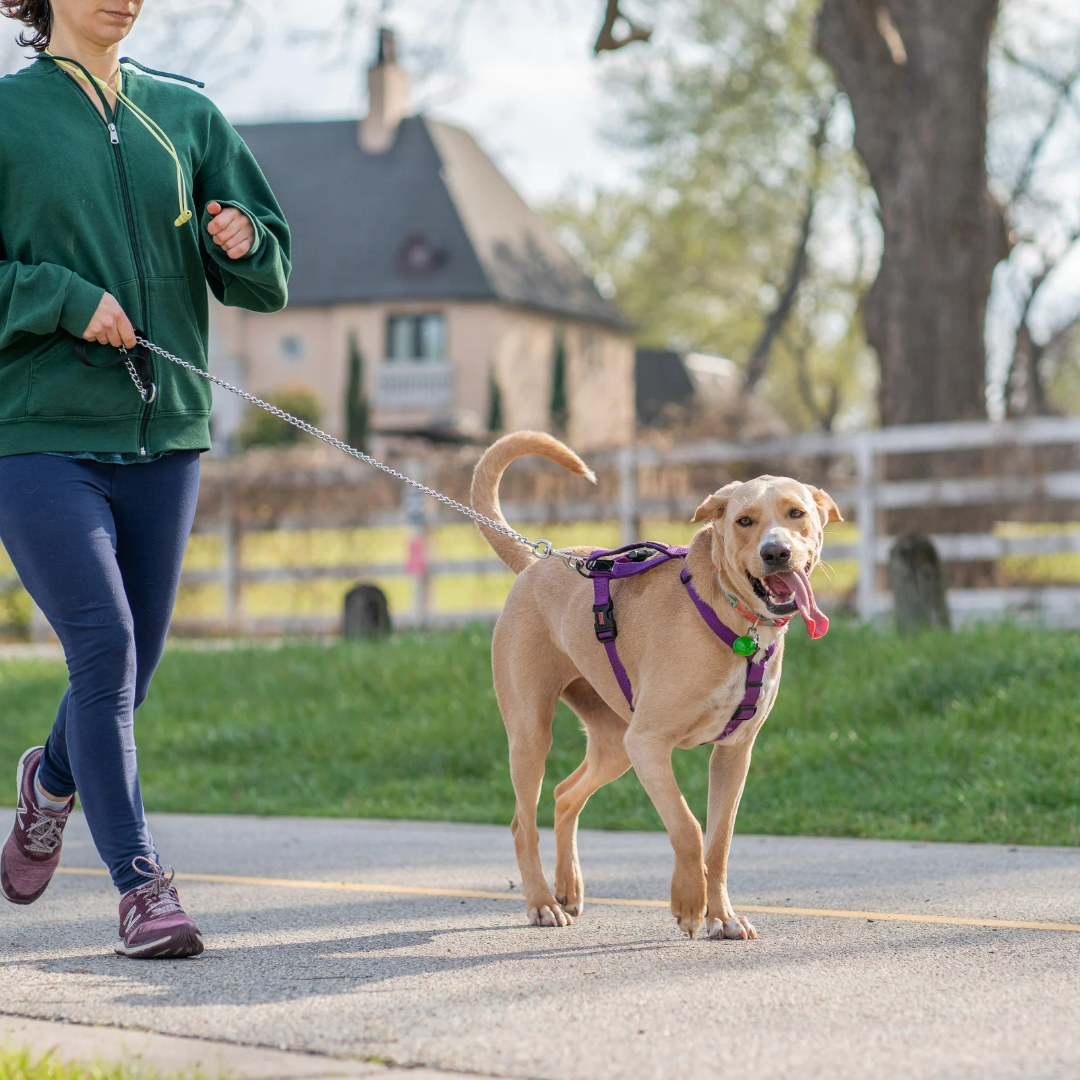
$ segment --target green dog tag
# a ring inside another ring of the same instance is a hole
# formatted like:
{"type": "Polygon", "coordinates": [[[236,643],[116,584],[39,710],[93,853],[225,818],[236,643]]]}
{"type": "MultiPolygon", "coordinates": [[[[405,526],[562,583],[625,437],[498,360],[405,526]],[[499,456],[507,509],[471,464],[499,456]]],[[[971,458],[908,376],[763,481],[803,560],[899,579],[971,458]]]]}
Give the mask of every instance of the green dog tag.
{"type": "Polygon", "coordinates": [[[740,636],[734,641],[732,646],[734,651],[740,655],[747,657],[753,655],[758,649],[758,644],[752,637],[746,636],[740,636]]]}

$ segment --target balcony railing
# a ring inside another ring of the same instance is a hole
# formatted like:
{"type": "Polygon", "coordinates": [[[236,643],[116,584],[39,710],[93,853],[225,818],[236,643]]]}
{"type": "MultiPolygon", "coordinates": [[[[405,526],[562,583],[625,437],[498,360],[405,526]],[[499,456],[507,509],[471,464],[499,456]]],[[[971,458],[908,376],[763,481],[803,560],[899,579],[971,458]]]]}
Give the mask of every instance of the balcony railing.
{"type": "Polygon", "coordinates": [[[382,362],[375,368],[374,393],[374,405],[385,410],[435,409],[452,405],[454,400],[454,378],[452,365],[446,361],[425,360],[421,361],[395,360],[382,362]]]}

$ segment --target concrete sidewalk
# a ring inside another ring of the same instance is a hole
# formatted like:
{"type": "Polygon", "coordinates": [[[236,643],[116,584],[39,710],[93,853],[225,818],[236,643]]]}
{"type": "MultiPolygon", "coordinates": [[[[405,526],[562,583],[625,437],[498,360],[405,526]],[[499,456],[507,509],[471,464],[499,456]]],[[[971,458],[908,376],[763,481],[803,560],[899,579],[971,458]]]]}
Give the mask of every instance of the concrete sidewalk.
{"type": "MultiPolygon", "coordinates": [[[[737,905],[866,911],[875,920],[782,914],[753,915],[761,938],[750,942],[686,941],[662,906],[672,863],[664,834],[582,832],[580,842],[587,891],[586,914],[570,929],[528,928],[508,829],[480,825],[174,816],[152,818],[161,854],[179,870],[211,879],[181,882],[181,895],[211,946],[202,958],[176,962],[136,962],[112,955],[117,902],[106,879],[89,873],[61,873],[37,905],[0,908],[0,1014],[127,1028],[278,1051],[326,1056],[312,1072],[247,1072],[253,1076],[367,1075],[344,1072],[338,1057],[499,1076],[551,1078],[837,1078],[1075,1077],[1080,1071],[1080,932],[884,920],[872,913],[1080,924],[1080,850],[739,836],[732,855],[732,892],[737,905]],[[629,907],[588,902],[588,895],[642,901],[629,907]],[[311,881],[301,888],[281,887],[268,878],[311,881]],[[378,886],[378,892],[335,888],[335,883],[378,886]]],[[[63,870],[101,870],[81,818],[68,827],[63,870]]],[[[544,836],[546,866],[553,867],[550,834],[544,836]]]]}

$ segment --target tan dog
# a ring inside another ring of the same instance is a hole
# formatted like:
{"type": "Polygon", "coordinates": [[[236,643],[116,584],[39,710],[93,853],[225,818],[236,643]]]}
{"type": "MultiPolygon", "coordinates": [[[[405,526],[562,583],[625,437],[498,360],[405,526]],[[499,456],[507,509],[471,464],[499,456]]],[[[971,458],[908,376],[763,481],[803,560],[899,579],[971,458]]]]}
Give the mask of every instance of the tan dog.
{"type": "MultiPolygon", "coordinates": [[[[593,585],[557,558],[539,560],[513,540],[482,527],[482,533],[505,564],[518,574],[493,634],[494,686],[508,735],[511,776],[517,800],[512,827],[529,920],[535,925],[566,926],[583,910],[584,891],[576,844],[578,818],[589,796],[633,767],[665,824],[675,854],[670,906],[680,928],[693,938],[706,921],[710,937],[756,938],[752,925],[733,910],[727,888],[727,857],[754,741],[775,700],[780,681],[784,630],[765,623],[758,628],[761,649],[778,643],[766,673],[756,716],[712,748],[706,840],[672,773],[671,750],[698,746],[718,737],[743,697],[746,663],[708,627],[679,579],[683,560],[676,559],[640,575],[612,583],[612,595],[619,626],[618,651],[634,688],[632,713],[593,629],[593,585]],[[556,874],[553,895],[539,857],[536,815],[556,704],[560,697],[574,710],[588,733],[585,761],[555,789],[556,874]]],[[[724,623],[741,636],[751,630],[751,621],[732,606],[726,591],[745,609],[768,623],[800,611],[812,636],[821,636],[829,625],[814,601],[807,577],[821,556],[824,524],[842,519],[828,494],[791,479],[763,476],[744,483],[733,482],[706,498],[692,520],[707,522],[694,536],[686,562],[698,593],[724,623]]],[[[497,487],[506,468],[518,456],[538,453],[595,482],[593,474],[569,448],[546,434],[523,431],[500,438],[480,459],[472,481],[472,506],[502,523],[497,487]]]]}

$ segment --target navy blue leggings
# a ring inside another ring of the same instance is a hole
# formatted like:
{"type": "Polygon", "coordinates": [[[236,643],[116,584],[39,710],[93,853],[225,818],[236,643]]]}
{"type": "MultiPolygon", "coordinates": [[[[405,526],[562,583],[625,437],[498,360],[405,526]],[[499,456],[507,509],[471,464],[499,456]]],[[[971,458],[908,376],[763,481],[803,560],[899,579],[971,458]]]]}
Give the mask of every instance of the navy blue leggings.
{"type": "Polygon", "coordinates": [[[111,465],[40,454],[0,457],[0,537],[24,585],[61,639],[69,671],[69,686],[61,702],[39,772],[41,786],[54,797],[78,793],[94,842],[118,889],[124,893],[144,881],[130,866],[137,855],[157,856],[143,810],[134,739],[134,711],[143,702],[163,650],[197,498],[200,454],[186,450],[149,463],[111,465]]]}

